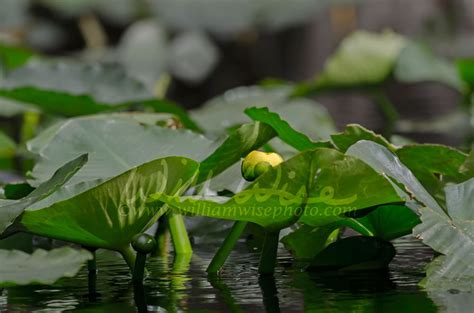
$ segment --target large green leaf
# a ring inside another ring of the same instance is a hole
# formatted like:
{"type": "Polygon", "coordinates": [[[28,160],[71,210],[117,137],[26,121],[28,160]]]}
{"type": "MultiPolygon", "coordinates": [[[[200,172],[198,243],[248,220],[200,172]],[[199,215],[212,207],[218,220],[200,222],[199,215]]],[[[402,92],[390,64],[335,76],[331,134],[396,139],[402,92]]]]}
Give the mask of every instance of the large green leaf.
{"type": "Polygon", "coordinates": [[[314,226],[322,226],[344,218],[344,213],[380,204],[401,201],[388,181],[361,161],[332,149],[324,148],[319,148],[301,153],[260,177],[243,191],[222,203],[194,198],[180,198],[163,195],[155,195],[154,200],[162,201],[182,211],[211,217],[252,222],[268,228],[281,228],[295,221],[295,216],[301,217],[301,222],[314,226]],[[309,192],[309,199],[305,198],[309,192]]]}
{"type": "Polygon", "coordinates": [[[170,156],[181,156],[200,161],[207,157],[210,150],[213,146],[213,142],[198,134],[193,133],[187,130],[176,130],[143,123],[143,119],[136,119],[134,114],[111,114],[71,119],[53,126],[28,143],[28,149],[33,153],[38,155],[39,159],[31,173],[32,179],[29,183],[36,185],[46,179],[61,164],[67,160],[84,153],[90,153],[89,162],[72,178],[70,185],[100,178],[110,178],[141,164],[158,158],[170,156]]]}
{"type": "Polygon", "coordinates": [[[365,270],[378,269],[387,267],[390,262],[396,254],[395,248],[390,243],[374,237],[368,237],[356,236],[342,239],[331,244],[318,254],[312,261],[309,267],[310,270],[333,270],[335,269],[347,271],[354,270],[365,270]]]}
{"type": "Polygon", "coordinates": [[[268,111],[268,108],[260,108],[252,107],[245,110],[246,114],[255,121],[259,121],[267,124],[271,126],[276,132],[281,140],[300,151],[317,148],[318,147],[327,147],[332,146],[328,143],[323,143],[321,142],[317,143],[312,141],[304,134],[295,130],[284,120],[276,113],[268,111]]]}
{"type": "Polygon", "coordinates": [[[332,235],[341,225],[334,223],[319,227],[313,227],[306,225],[301,225],[298,229],[283,237],[281,240],[287,250],[289,250],[292,255],[295,259],[306,260],[312,259],[328,245],[334,241],[332,235]]]}
{"type": "Polygon", "coordinates": [[[381,33],[372,33],[365,31],[358,31],[343,40],[338,49],[329,59],[326,64],[323,71],[318,78],[316,84],[320,88],[332,88],[356,86],[371,85],[378,84],[385,80],[391,72],[398,56],[403,47],[406,45],[406,39],[403,37],[390,31],[386,31],[381,33]]]}
{"type": "Polygon", "coordinates": [[[450,289],[452,288],[473,290],[472,280],[474,277],[474,177],[469,180],[458,185],[451,185],[445,188],[446,196],[447,211],[445,212],[428,206],[420,209],[422,223],[415,228],[413,232],[417,237],[422,239],[424,243],[430,246],[436,251],[445,255],[440,259],[436,259],[432,265],[428,268],[426,279],[423,281],[423,285],[428,288],[441,289],[450,289]]]}
{"type": "MultiPolygon", "coordinates": [[[[351,219],[351,223],[345,225],[352,227],[354,222],[365,229],[365,233],[370,232],[372,235],[387,241],[392,240],[411,233],[413,228],[421,222],[417,214],[407,207],[402,205],[385,205],[377,208],[368,214],[358,219],[351,219]]],[[[357,231],[357,226],[353,228],[357,231]]]]}
{"type": "Polygon", "coordinates": [[[151,197],[151,202],[163,202],[180,211],[191,214],[231,220],[252,222],[269,229],[281,229],[296,221],[306,197],[308,183],[311,176],[309,169],[311,163],[312,153],[300,153],[291,159],[282,163],[277,167],[267,172],[261,176],[244,190],[238,193],[231,198],[214,199],[210,200],[200,197],[174,197],[159,193],[151,197]],[[225,200],[219,202],[215,200],[225,200]]]}
{"type": "Polygon", "coordinates": [[[422,45],[411,41],[407,46],[403,48],[397,60],[394,72],[395,78],[401,82],[406,83],[413,83],[427,81],[434,81],[443,83],[457,90],[462,91],[463,86],[458,74],[454,65],[436,56],[433,51],[422,45]]]}
{"type": "Polygon", "coordinates": [[[49,180],[39,185],[37,189],[36,189],[25,197],[16,201],[12,201],[4,200],[0,201],[0,236],[24,210],[31,205],[51,195],[71,179],[76,172],[82,168],[87,161],[87,155],[82,155],[77,158],[67,163],[56,171],[49,180]]]}
{"type": "Polygon", "coordinates": [[[230,90],[221,96],[214,98],[207,102],[199,109],[191,111],[192,118],[205,130],[211,133],[219,133],[228,128],[248,122],[248,117],[244,114],[244,110],[249,107],[262,106],[268,107],[271,111],[279,114],[283,120],[287,121],[296,130],[305,134],[310,138],[316,140],[327,140],[329,136],[335,129],[334,124],[326,109],[317,103],[311,100],[302,98],[294,99],[288,99],[292,89],[287,87],[267,89],[254,86],[252,87],[242,87],[230,90]]]}
{"type": "Polygon", "coordinates": [[[184,110],[172,102],[155,99],[151,92],[140,82],[128,77],[122,68],[109,65],[87,65],[79,63],[49,60],[32,62],[10,73],[0,83],[0,96],[36,107],[45,112],[55,114],[67,116],[73,116],[93,114],[106,111],[126,109],[135,104],[139,104],[151,108],[155,111],[176,114],[187,128],[197,129],[197,127],[184,110]]]}
{"type": "Polygon", "coordinates": [[[375,142],[382,145],[386,147],[391,151],[395,151],[396,147],[391,144],[384,137],[373,132],[357,124],[348,124],[343,132],[331,135],[331,139],[334,144],[337,148],[343,152],[346,152],[349,147],[357,142],[361,140],[369,140],[375,142]]]}
{"type": "Polygon", "coordinates": [[[314,182],[309,192],[307,203],[304,213],[300,220],[303,223],[316,227],[339,221],[345,218],[345,214],[350,212],[383,204],[402,201],[400,197],[387,179],[373,170],[372,168],[360,160],[352,156],[343,154],[334,150],[326,149],[316,149],[314,152],[314,159],[311,169],[312,175],[314,182]]]}
{"type": "Polygon", "coordinates": [[[263,123],[258,122],[251,124],[245,124],[231,132],[227,138],[222,143],[218,143],[218,148],[213,151],[206,159],[201,162],[199,175],[197,183],[200,183],[209,179],[224,171],[226,169],[237,162],[253,150],[257,149],[266,143],[276,135],[274,130],[269,126],[263,123]]]}
{"type": "Polygon", "coordinates": [[[466,160],[466,155],[462,152],[453,148],[440,145],[430,144],[412,145],[405,146],[397,150],[396,153],[401,162],[408,167],[415,176],[430,193],[430,194],[444,202],[444,193],[443,188],[448,183],[459,183],[469,178],[469,176],[460,172],[460,168],[466,160]]]}
{"type": "Polygon", "coordinates": [[[76,275],[84,263],[93,258],[92,254],[85,250],[78,250],[67,247],[63,247],[55,250],[47,251],[40,249],[36,250],[33,254],[28,254],[24,252],[16,250],[0,250],[0,262],[2,266],[0,269],[0,286],[28,285],[31,284],[52,284],[62,277],[72,277],[76,275]]]}
{"type": "Polygon", "coordinates": [[[133,236],[144,231],[154,223],[161,214],[165,213],[166,208],[147,204],[146,201],[149,195],[159,192],[171,195],[180,194],[191,184],[197,173],[198,163],[190,159],[179,157],[168,157],[149,162],[127,171],[120,175],[105,181],[101,180],[67,186],[51,196],[29,207],[24,212],[19,221],[20,228],[35,234],[99,248],[104,248],[121,251],[131,242],[133,236]]]}
{"type": "Polygon", "coordinates": [[[376,171],[391,179],[390,181],[394,180],[393,185],[399,195],[412,204],[413,197],[422,203],[440,212],[444,211],[439,204],[429,193],[410,170],[400,161],[400,159],[386,148],[372,141],[362,140],[351,146],[347,151],[346,154],[354,156],[363,161],[376,171]],[[403,185],[406,190],[402,190],[396,182],[397,182],[403,185]]]}

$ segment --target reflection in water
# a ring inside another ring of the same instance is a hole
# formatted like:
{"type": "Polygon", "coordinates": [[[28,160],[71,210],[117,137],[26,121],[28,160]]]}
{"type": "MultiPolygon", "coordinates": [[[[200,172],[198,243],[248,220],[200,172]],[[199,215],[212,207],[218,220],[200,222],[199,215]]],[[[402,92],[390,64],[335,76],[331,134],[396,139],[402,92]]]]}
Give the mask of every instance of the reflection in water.
{"type": "Polygon", "coordinates": [[[62,280],[53,286],[34,286],[7,288],[0,294],[0,312],[29,312],[37,310],[53,311],[57,312],[71,310],[82,312],[180,312],[184,311],[237,312],[404,312],[467,312],[474,306],[472,294],[460,293],[434,293],[429,295],[417,288],[417,282],[421,279],[424,266],[431,258],[431,251],[412,239],[401,239],[395,245],[399,253],[387,271],[344,274],[336,272],[316,273],[303,272],[291,264],[291,259],[281,250],[276,275],[258,277],[257,270],[259,255],[247,250],[245,245],[241,243],[231,257],[221,277],[207,276],[205,269],[216,249],[204,245],[196,247],[193,256],[174,258],[168,254],[162,254],[148,259],[148,276],[143,285],[133,286],[128,268],[118,255],[105,251],[97,251],[98,274],[90,273],[84,268],[76,278],[62,280]]]}

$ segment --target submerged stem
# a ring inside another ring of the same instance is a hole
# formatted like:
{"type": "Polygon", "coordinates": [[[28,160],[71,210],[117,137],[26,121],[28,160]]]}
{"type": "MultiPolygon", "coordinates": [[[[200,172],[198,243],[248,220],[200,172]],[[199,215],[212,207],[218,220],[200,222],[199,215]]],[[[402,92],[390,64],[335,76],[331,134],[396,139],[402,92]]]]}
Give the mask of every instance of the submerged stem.
{"type": "Polygon", "coordinates": [[[273,274],[276,265],[276,261],[279,239],[279,230],[274,232],[266,232],[263,245],[262,250],[259,266],[259,274],[273,274]]]}
{"type": "Polygon", "coordinates": [[[216,273],[220,272],[225,262],[244,230],[248,223],[243,221],[238,221],[234,223],[234,225],[216,254],[213,258],[207,269],[207,273],[216,273]]]}

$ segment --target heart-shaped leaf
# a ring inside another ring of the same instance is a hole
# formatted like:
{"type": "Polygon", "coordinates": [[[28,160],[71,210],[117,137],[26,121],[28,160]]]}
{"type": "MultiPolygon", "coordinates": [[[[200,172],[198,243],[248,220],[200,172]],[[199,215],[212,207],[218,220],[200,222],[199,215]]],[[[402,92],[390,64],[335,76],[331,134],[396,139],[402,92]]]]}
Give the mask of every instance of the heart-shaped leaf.
{"type": "Polygon", "coordinates": [[[29,207],[21,216],[18,227],[34,234],[72,242],[88,246],[123,251],[130,243],[135,235],[144,231],[154,223],[160,215],[166,212],[166,208],[159,206],[149,205],[146,201],[149,195],[160,192],[170,195],[180,194],[190,185],[197,174],[198,163],[190,159],[179,157],[168,157],[149,162],[127,171],[120,175],[107,180],[98,180],[66,186],[51,196],[29,207]]]}

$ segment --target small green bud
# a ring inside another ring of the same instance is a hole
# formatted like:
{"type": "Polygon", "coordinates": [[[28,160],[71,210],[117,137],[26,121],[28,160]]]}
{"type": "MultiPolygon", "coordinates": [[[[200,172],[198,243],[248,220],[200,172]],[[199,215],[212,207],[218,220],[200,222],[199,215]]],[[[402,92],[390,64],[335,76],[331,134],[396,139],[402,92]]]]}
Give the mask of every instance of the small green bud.
{"type": "Polygon", "coordinates": [[[155,249],[156,242],[153,236],[146,234],[139,234],[134,237],[132,242],[132,246],[136,252],[140,253],[147,254],[153,251],[154,247],[155,249]]]}

